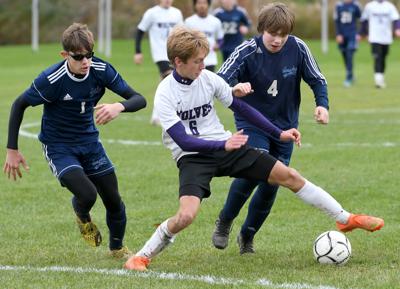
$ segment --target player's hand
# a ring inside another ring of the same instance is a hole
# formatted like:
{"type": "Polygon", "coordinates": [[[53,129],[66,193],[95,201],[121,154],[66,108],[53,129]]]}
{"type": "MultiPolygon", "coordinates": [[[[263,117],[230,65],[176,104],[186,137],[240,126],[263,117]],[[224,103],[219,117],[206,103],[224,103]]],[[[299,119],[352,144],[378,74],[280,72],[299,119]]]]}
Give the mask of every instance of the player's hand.
{"type": "Polygon", "coordinates": [[[125,108],[121,103],[117,102],[118,103],[108,104],[102,104],[98,105],[93,109],[97,110],[95,114],[96,124],[101,125],[105,124],[114,119],[118,116],[120,112],[122,112],[125,108]]]}
{"type": "Polygon", "coordinates": [[[143,60],[143,54],[141,53],[136,53],[134,56],[134,63],[138,65],[142,64],[143,60]]]}
{"type": "Polygon", "coordinates": [[[285,142],[291,141],[295,143],[296,145],[300,147],[301,145],[301,134],[297,129],[293,128],[292,129],[286,130],[281,132],[280,139],[282,141],[287,141],[285,142]]]}
{"type": "Polygon", "coordinates": [[[329,122],[329,113],[328,111],[325,107],[319,106],[315,108],[314,115],[314,119],[315,119],[317,123],[324,124],[328,124],[329,122]]]}
{"type": "Polygon", "coordinates": [[[6,160],[3,169],[3,171],[8,177],[9,180],[11,176],[14,181],[16,181],[17,177],[22,178],[22,174],[19,166],[20,166],[21,163],[23,167],[27,172],[29,170],[29,166],[27,164],[25,159],[21,153],[17,150],[11,149],[7,149],[7,151],[6,160]]]}
{"type": "Polygon", "coordinates": [[[344,40],[342,35],[338,34],[336,37],[336,41],[338,44],[342,44],[344,40]]]}
{"type": "Polygon", "coordinates": [[[249,28],[245,25],[241,25],[239,28],[240,33],[243,35],[245,35],[249,32],[249,28]]]}
{"type": "Polygon", "coordinates": [[[232,135],[226,142],[225,145],[225,150],[228,151],[232,151],[240,148],[246,144],[248,139],[248,136],[243,134],[243,130],[240,130],[232,135]]]}
{"type": "Polygon", "coordinates": [[[395,31],[395,35],[396,37],[400,37],[400,29],[396,29],[395,31]]]}
{"type": "Polygon", "coordinates": [[[362,41],[363,37],[359,34],[356,34],[356,38],[357,42],[358,42],[362,41]]]}
{"type": "Polygon", "coordinates": [[[233,88],[233,95],[237,97],[242,97],[254,92],[254,91],[252,88],[250,83],[248,82],[244,83],[240,83],[236,84],[233,88]]]}

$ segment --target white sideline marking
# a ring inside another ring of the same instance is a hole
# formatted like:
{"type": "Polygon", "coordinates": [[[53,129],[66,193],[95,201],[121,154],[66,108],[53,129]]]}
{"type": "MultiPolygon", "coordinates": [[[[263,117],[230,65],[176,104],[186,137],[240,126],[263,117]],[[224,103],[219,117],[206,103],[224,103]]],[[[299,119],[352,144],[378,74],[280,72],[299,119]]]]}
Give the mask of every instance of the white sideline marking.
{"type": "MultiPolygon", "coordinates": [[[[399,147],[400,143],[398,142],[365,143],[348,142],[344,143],[336,143],[328,145],[324,145],[324,147],[364,147],[371,148],[375,147],[378,148],[382,148],[399,147]]],[[[101,141],[105,143],[109,143],[111,144],[116,143],[124,145],[142,145],[159,146],[163,144],[158,141],[142,141],[114,139],[102,139],[101,141]]],[[[40,122],[33,122],[35,123],[30,123],[22,125],[19,134],[22,136],[29,138],[38,139],[37,134],[28,132],[24,129],[28,128],[40,126],[40,122]]],[[[314,144],[308,143],[302,143],[302,148],[312,148],[314,144]]]]}
{"type": "Polygon", "coordinates": [[[93,268],[71,267],[56,266],[44,267],[22,266],[14,266],[0,265],[0,271],[22,271],[45,272],[65,272],[81,274],[88,273],[104,274],[108,275],[123,276],[129,276],[150,279],[177,280],[182,281],[194,281],[216,285],[239,285],[241,284],[249,286],[254,285],[267,288],[298,289],[340,289],[336,287],[324,285],[313,285],[305,283],[274,283],[267,279],[259,279],[255,281],[233,278],[218,277],[210,275],[191,275],[180,273],[154,272],[138,272],[119,269],[99,269],[93,268]]]}

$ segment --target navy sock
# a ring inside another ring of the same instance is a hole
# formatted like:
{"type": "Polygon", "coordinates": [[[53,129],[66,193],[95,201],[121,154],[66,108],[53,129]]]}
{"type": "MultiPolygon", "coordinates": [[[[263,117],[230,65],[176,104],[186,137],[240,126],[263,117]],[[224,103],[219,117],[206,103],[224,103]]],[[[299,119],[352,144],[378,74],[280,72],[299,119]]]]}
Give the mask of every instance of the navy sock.
{"type": "Polygon", "coordinates": [[[123,244],[123,240],[125,233],[126,224],[127,222],[125,208],[124,204],[121,201],[121,208],[119,212],[113,213],[107,211],[106,218],[107,224],[110,232],[109,241],[109,246],[110,250],[114,250],[122,248],[123,244]]]}

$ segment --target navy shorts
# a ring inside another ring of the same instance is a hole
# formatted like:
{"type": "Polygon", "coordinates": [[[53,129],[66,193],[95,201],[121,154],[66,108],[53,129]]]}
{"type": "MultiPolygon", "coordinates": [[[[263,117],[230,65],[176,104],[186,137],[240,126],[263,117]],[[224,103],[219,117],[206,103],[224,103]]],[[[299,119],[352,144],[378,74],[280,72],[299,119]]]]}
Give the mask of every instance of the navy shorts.
{"type": "Polygon", "coordinates": [[[83,170],[87,176],[101,176],[114,172],[114,167],[107,155],[101,143],[98,142],[81,145],[69,145],[65,144],[49,145],[42,144],[43,153],[53,174],[59,179],[67,172],[73,169],[79,168],[83,170]]]}
{"type": "Polygon", "coordinates": [[[267,181],[269,175],[277,160],[264,150],[259,150],[247,145],[239,149],[230,152],[222,151],[186,155],[179,159],[177,165],[179,169],[179,178],[180,186],[179,193],[180,197],[189,195],[198,197],[201,199],[209,197],[211,193],[210,188],[210,183],[213,177],[227,176],[239,178],[243,178],[261,181],[267,181]]]}
{"type": "Polygon", "coordinates": [[[250,128],[244,128],[242,133],[249,136],[247,144],[253,147],[266,150],[269,154],[277,159],[287,166],[289,165],[293,150],[294,145],[293,142],[284,142],[267,135],[263,132],[258,129],[250,128]]]}

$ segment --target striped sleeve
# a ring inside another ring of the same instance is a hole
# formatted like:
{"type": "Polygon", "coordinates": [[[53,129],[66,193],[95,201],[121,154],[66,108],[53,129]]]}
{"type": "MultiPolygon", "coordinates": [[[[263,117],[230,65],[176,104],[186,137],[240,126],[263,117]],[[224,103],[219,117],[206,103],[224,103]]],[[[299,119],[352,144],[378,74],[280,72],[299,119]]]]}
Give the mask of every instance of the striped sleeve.
{"type": "Polygon", "coordinates": [[[244,69],[244,65],[246,58],[256,52],[257,46],[255,39],[251,39],[242,43],[242,44],[237,47],[227,60],[223,63],[221,67],[218,71],[217,74],[221,77],[228,83],[232,86],[238,83],[240,78],[243,73],[244,69]]]}

